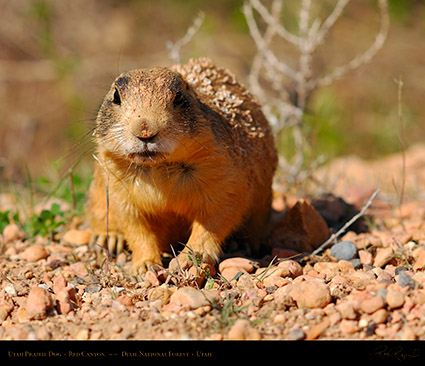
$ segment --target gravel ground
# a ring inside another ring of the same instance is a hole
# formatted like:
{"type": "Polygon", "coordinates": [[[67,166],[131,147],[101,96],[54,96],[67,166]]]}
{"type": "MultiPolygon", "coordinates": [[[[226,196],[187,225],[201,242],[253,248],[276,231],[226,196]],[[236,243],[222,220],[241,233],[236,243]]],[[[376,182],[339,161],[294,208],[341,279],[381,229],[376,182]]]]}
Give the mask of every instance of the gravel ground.
{"type": "MultiPolygon", "coordinates": [[[[137,278],[130,275],[130,253],[123,253],[110,260],[88,246],[89,231],[82,228],[77,218],[52,240],[41,237],[29,238],[14,224],[7,225],[1,237],[0,270],[0,339],[7,340],[325,340],[425,340],[425,207],[421,201],[408,200],[399,208],[378,197],[368,211],[370,223],[368,232],[348,231],[333,245],[318,255],[299,253],[294,250],[275,249],[260,259],[247,257],[243,252],[232,252],[216,266],[195,266],[188,270],[169,271],[166,267],[137,278]]],[[[322,217],[331,213],[332,205],[321,211],[322,217]]],[[[277,198],[274,205],[278,207],[282,198],[277,198]]]]}

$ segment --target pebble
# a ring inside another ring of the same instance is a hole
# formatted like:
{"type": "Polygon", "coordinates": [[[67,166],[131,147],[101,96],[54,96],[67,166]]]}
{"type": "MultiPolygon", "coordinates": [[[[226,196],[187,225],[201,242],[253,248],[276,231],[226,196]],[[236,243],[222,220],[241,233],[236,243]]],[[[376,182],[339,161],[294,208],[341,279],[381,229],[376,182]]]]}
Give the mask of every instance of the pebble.
{"type": "Polygon", "coordinates": [[[228,282],[232,282],[240,278],[239,276],[249,273],[243,268],[238,266],[239,267],[230,267],[224,268],[221,272],[222,277],[224,277],[228,282]]]}
{"type": "Polygon", "coordinates": [[[76,290],[72,287],[69,286],[64,289],[58,292],[56,296],[58,303],[58,309],[61,314],[67,314],[76,309],[77,307],[76,290]]]}
{"type": "Polygon", "coordinates": [[[36,244],[31,246],[24,250],[24,252],[20,255],[21,259],[23,259],[30,262],[36,262],[42,259],[43,259],[47,258],[49,254],[47,250],[41,245],[36,244]]]}
{"type": "Polygon", "coordinates": [[[403,293],[398,291],[392,290],[391,289],[387,291],[386,297],[386,301],[390,309],[400,308],[404,303],[404,297],[403,293]]]}
{"type": "Polygon", "coordinates": [[[81,262],[77,262],[72,264],[69,266],[69,271],[73,274],[78,277],[85,277],[88,275],[88,271],[85,265],[81,262]]]}
{"type": "Polygon", "coordinates": [[[21,239],[23,239],[25,236],[24,232],[15,224],[10,224],[6,226],[5,226],[3,230],[3,238],[6,243],[21,239]]]}
{"type": "Polygon", "coordinates": [[[253,262],[250,260],[246,258],[240,257],[235,257],[233,258],[229,258],[224,260],[220,263],[218,268],[220,273],[222,273],[224,269],[232,267],[238,267],[243,269],[247,272],[249,273],[253,272],[254,268],[253,262]]]}
{"type": "Polygon", "coordinates": [[[286,260],[281,262],[280,262],[278,266],[276,267],[279,268],[288,269],[290,277],[295,278],[303,274],[303,269],[301,265],[297,262],[293,260],[286,260]]]}
{"type": "Polygon", "coordinates": [[[339,312],[340,313],[342,318],[345,319],[353,320],[357,318],[357,313],[356,309],[358,308],[358,302],[351,301],[347,301],[341,303],[336,306],[336,308],[339,312]]]}
{"type": "Polygon", "coordinates": [[[182,306],[182,307],[187,306],[193,309],[199,308],[199,307],[208,305],[209,303],[207,299],[207,295],[196,289],[191,287],[183,287],[178,289],[175,293],[171,295],[170,300],[170,304],[182,306]]]}
{"type": "Polygon", "coordinates": [[[168,287],[158,286],[160,287],[155,287],[151,288],[148,292],[147,297],[149,301],[161,300],[162,305],[166,305],[169,301],[172,294],[171,290],[168,289],[168,287]]]}
{"type": "Polygon", "coordinates": [[[407,286],[414,290],[416,282],[416,281],[407,274],[407,273],[403,271],[398,275],[398,279],[397,283],[402,287],[406,287],[407,286]]]}
{"type": "Polygon", "coordinates": [[[343,241],[338,243],[337,243],[331,247],[331,255],[338,259],[339,260],[344,260],[348,261],[354,258],[357,254],[357,248],[354,242],[350,241],[343,241]]]}
{"type": "Polygon", "coordinates": [[[261,340],[261,335],[251,324],[248,320],[244,319],[238,319],[229,331],[228,334],[228,340],[261,340]]]}
{"type": "Polygon", "coordinates": [[[362,312],[369,314],[371,314],[385,306],[385,301],[383,297],[379,295],[375,295],[365,299],[360,303],[360,307],[359,307],[362,312]]]}
{"type": "Polygon", "coordinates": [[[376,267],[382,267],[388,263],[392,260],[393,253],[393,249],[390,247],[386,247],[388,248],[378,248],[373,265],[376,267]]]}
{"type": "Polygon", "coordinates": [[[83,230],[71,229],[64,234],[63,239],[65,241],[71,244],[80,245],[85,245],[89,244],[90,239],[91,235],[91,231],[87,229],[83,230]]]}
{"type": "Polygon", "coordinates": [[[361,264],[372,265],[373,261],[373,258],[371,253],[365,250],[359,250],[359,252],[358,253],[361,264]]]}
{"type": "Polygon", "coordinates": [[[67,287],[67,282],[63,276],[62,275],[58,275],[60,276],[55,277],[53,284],[53,290],[56,294],[63,290],[67,287]]]}
{"type": "Polygon", "coordinates": [[[324,318],[326,319],[320,322],[320,323],[315,325],[306,332],[306,339],[309,340],[315,339],[319,337],[329,326],[330,324],[330,319],[328,318],[324,318]]]}
{"type": "Polygon", "coordinates": [[[31,289],[29,294],[27,298],[27,303],[25,308],[28,319],[42,319],[46,318],[46,314],[48,310],[52,309],[54,305],[52,297],[48,291],[40,287],[36,286],[31,289]]]}
{"type": "Polygon", "coordinates": [[[388,311],[385,309],[380,309],[378,310],[372,314],[372,321],[376,324],[381,324],[386,322],[388,317],[388,311]]]}
{"type": "Polygon", "coordinates": [[[325,284],[320,281],[316,280],[310,281],[304,281],[296,283],[286,286],[289,295],[297,304],[298,308],[322,308],[326,306],[331,300],[331,296],[328,288],[325,284]]]}
{"type": "Polygon", "coordinates": [[[302,328],[298,327],[293,328],[289,333],[288,338],[292,340],[304,340],[306,337],[306,335],[302,328]]]}

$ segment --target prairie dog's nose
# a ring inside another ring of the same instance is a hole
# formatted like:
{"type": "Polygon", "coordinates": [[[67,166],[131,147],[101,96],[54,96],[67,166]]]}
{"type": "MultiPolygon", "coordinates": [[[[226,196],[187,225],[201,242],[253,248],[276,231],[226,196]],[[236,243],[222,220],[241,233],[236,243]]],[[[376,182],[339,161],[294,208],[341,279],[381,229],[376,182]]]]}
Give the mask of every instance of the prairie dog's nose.
{"type": "Polygon", "coordinates": [[[132,134],[140,140],[144,142],[152,142],[158,133],[155,129],[149,127],[147,120],[143,119],[145,120],[140,120],[136,122],[131,125],[131,130],[132,134]]]}

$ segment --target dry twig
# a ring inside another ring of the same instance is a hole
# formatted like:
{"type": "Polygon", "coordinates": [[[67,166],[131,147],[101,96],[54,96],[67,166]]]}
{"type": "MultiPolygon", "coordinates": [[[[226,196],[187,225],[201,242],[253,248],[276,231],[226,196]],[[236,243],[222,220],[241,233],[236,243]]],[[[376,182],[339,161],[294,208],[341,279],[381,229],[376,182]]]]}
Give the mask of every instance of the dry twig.
{"type": "Polygon", "coordinates": [[[319,19],[312,19],[312,0],[302,0],[299,13],[297,34],[291,33],[280,21],[282,6],[282,0],[273,0],[270,9],[263,5],[262,0],[246,0],[243,7],[243,11],[252,37],[257,47],[257,53],[254,58],[249,77],[250,86],[253,92],[259,99],[264,107],[264,112],[276,133],[287,127],[293,127],[293,137],[296,148],[296,152],[291,163],[281,157],[280,162],[281,168],[287,173],[285,178],[291,177],[295,180],[302,172],[304,160],[304,137],[302,131],[303,118],[308,100],[314,90],[331,84],[346,74],[370,61],[382,47],[386,39],[389,27],[388,0],[379,0],[380,28],[372,45],[364,52],[342,66],[338,67],[327,75],[313,75],[312,67],[314,53],[323,42],[333,26],[340,17],[350,0],[338,0],[332,11],[323,22],[319,19]],[[295,68],[277,56],[273,47],[275,38],[285,41],[298,49],[299,57],[295,68]],[[290,100],[287,83],[294,85],[295,101],[290,100]],[[260,30],[260,19],[265,25],[265,29],[260,30]]]}
{"type": "Polygon", "coordinates": [[[335,242],[338,237],[349,227],[356,221],[364,215],[380,191],[378,188],[371,196],[368,201],[363,207],[359,213],[352,217],[349,221],[345,223],[343,227],[335,233],[331,235],[329,239],[327,240],[310,254],[315,255],[319,253],[325,249],[334,242],[335,242]]]}
{"type": "Polygon", "coordinates": [[[169,50],[169,56],[172,61],[176,64],[180,64],[181,58],[180,54],[181,52],[181,48],[188,44],[191,41],[202,25],[205,17],[204,13],[200,12],[193,22],[192,26],[190,26],[184,36],[176,42],[167,41],[166,46],[169,50]]]}

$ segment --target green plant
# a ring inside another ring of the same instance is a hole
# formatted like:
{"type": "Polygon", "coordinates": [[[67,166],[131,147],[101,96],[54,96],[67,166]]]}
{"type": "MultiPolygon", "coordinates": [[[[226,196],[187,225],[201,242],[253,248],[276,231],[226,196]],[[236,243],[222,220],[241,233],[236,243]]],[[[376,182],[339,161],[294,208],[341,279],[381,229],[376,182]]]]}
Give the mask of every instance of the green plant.
{"type": "Polygon", "coordinates": [[[53,240],[55,234],[58,228],[65,224],[65,212],[63,212],[59,204],[53,203],[50,210],[44,209],[38,214],[32,214],[26,221],[23,225],[24,231],[28,233],[32,237],[39,235],[44,237],[48,237],[53,240]]]}

